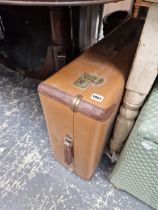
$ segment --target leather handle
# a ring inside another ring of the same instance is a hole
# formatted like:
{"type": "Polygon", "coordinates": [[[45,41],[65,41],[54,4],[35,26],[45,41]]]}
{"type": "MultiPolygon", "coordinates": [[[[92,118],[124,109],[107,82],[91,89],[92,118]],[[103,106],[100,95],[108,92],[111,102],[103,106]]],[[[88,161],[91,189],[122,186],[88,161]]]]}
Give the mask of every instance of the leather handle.
{"type": "Polygon", "coordinates": [[[68,136],[67,135],[64,139],[64,159],[66,164],[69,165],[73,162],[73,149],[72,138],[68,136]]]}

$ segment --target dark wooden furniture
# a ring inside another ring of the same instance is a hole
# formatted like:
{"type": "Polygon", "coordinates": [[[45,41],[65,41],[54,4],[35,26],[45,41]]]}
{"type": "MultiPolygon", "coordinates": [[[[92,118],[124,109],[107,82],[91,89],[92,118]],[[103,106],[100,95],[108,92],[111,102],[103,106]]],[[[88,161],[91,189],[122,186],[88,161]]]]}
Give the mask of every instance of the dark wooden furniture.
{"type": "Polygon", "coordinates": [[[19,5],[36,6],[68,6],[85,5],[100,4],[104,4],[114,2],[120,1],[118,0],[0,0],[0,4],[7,5],[19,5]]]}
{"type": "Polygon", "coordinates": [[[135,0],[134,5],[133,16],[136,17],[138,16],[140,7],[147,7],[148,8],[151,4],[152,3],[158,3],[158,0],[135,0]]]}
{"type": "Polygon", "coordinates": [[[40,78],[46,78],[94,44],[97,40],[96,31],[99,35],[99,28],[97,24],[98,17],[100,26],[102,19],[103,4],[120,1],[121,0],[0,0],[0,11],[1,21],[0,19],[1,26],[4,36],[4,46],[0,48],[0,62],[6,65],[11,69],[13,69],[21,73],[26,76],[40,78]],[[4,56],[4,52],[3,48],[5,48],[7,56],[4,56]],[[2,55],[1,53],[2,48],[2,55]]]}

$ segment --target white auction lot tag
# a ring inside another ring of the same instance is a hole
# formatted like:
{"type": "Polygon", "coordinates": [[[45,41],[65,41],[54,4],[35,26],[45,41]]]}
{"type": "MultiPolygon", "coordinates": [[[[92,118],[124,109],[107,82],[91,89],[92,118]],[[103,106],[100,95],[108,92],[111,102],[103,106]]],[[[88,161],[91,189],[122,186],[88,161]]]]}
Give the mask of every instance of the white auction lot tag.
{"type": "Polygon", "coordinates": [[[91,97],[91,99],[97,101],[98,102],[102,102],[104,98],[104,97],[98,94],[94,93],[93,93],[91,97]]]}

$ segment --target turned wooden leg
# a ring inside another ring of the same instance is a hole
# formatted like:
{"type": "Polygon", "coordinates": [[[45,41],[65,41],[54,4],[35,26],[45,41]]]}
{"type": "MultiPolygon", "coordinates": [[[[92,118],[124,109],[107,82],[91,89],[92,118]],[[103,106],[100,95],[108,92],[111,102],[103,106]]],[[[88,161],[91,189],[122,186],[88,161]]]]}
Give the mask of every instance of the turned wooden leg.
{"type": "Polygon", "coordinates": [[[158,44],[157,40],[158,34],[158,4],[152,4],[149,9],[140,40],[135,57],[131,70],[126,86],[126,92],[124,97],[123,104],[120,109],[120,111],[115,124],[114,130],[110,144],[110,149],[112,153],[111,157],[115,156],[113,154],[120,151],[122,147],[124,142],[127,138],[134,124],[136,118],[139,112],[140,107],[141,107],[153,84],[158,72],[158,44]]]}
{"type": "Polygon", "coordinates": [[[140,6],[136,5],[134,5],[133,17],[137,18],[139,13],[140,6]]]}
{"type": "Polygon", "coordinates": [[[141,2],[142,4],[142,0],[135,0],[135,2],[133,8],[133,17],[137,18],[139,13],[141,2]]]}
{"type": "Polygon", "coordinates": [[[142,105],[146,97],[146,95],[144,95],[134,92],[127,90],[125,95],[124,98],[123,104],[120,109],[120,112],[118,116],[116,121],[114,130],[112,138],[110,143],[110,147],[111,151],[120,152],[121,149],[125,140],[126,140],[134,124],[135,120],[138,115],[139,111],[139,109],[142,105]]]}

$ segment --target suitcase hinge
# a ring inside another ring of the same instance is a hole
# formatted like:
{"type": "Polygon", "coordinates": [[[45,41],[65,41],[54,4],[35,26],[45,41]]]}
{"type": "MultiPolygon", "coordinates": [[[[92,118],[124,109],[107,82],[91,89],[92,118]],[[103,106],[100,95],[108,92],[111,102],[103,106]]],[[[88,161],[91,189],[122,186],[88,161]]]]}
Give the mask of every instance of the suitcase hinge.
{"type": "Polygon", "coordinates": [[[70,165],[72,163],[73,159],[73,149],[72,138],[70,136],[66,135],[64,139],[64,159],[67,165],[70,165]]]}

